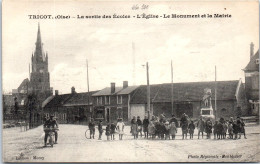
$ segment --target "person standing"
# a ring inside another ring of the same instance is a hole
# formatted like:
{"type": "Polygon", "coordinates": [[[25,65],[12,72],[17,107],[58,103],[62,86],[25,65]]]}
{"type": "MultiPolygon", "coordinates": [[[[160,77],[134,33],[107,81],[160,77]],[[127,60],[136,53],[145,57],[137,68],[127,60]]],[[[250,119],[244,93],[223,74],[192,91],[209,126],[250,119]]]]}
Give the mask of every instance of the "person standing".
{"type": "Polygon", "coordinates": [[[229,139],[233,139],[233,122],[229,121],[228,126],[229,139]]]}
{"type": "Polygon", "coordinates": [[[218,128],[217,130],[218,122],[219,121],[215,121],[214,125],[213,126],[213,131],[214,139],[218,138],[217,133],[218,135],[218,128]]]}
{"type": "Polygon", "coordinates": [[[200,137],[200,132],[201,134],[203,139],[203,134],[205,127],[205,123],[201,115],[200,118],[198,122],[197,121],[198,135],[198,140],[200,137]]]}
{"type": "Polygon", "coordinates": [[[174,122],[176,127],[178,127],[179,126],[178,121],[173,113],[171,120],[170,118],[169,124],[172,124],[170,123],[174,122]]]}
{"type": "Polygon", "coordinates": [[[226,120],[223,124],[223,138],[226,139],[226,137],[228,126],[226,120]]]}
{"type": "Polygon", "coordinates": [[[131,121],[131,127],[132,131],[131,129],[132,134],[134,137],[134,139],[137,139],[138,128],[137,121],[135,118],[131,121]]]}
{"type": "Polygon", "coordinates": [[[118,120],[117,127],[116,125],[119,135],[119,140],[123,140],[122,139],[124,132],[124,127],[125,125],[122,118],[119,118],[118,120]]]}
{"type": "Polygon", "coordinates": [[[139,134],[139,132],[142,138],[142,122],[140,118],[140,116],[138,116],[137,119],[138,130],[137,135],[137,139],[139,134]]]}
{"type": "Polygon", "coordinates": [[[186,114],[184,112],[183,114],[180,121],[180,125],[182,129],[182,139],[185,139],[183,138],[187,139],[188,127],[188,118],[186,114]]]}
{"type": "MultiPolygon", "coordinates": [[[[153,140],[155,137],[155,127],[154,122],[150,121],[148,127],[148,133],[152,138],[153,140]]],[[[148,137],[147,136],[147,138],[148,138],[148,137]]]]}
{"type": "Polygon", "coordinates": [[[193,139],[193,137],[195,126],[192,120],[188,127],[190,135],[190,139],[193,139]]]}
{"type": "Polygon", "coordinates": [[[136,117],[134,115],[131,121],[131,128],[130,133],[134,134],[132,132],[132,125],[135,120],[136,123],[136,117]]]}
{"type": "Polygon", "coordinates": [[[148,140],[148,129],[149,121],[147,116],[146,115],[143,121],[143,131],[146,139],[147,138],[148,140]]]}
{"type": "Polygon", "coordinates": [[[177,132],[177,127],[175,126],[175,122],[171,122],[169,131],[169,135],[173,138],[171,139],[174,140],[177,132]]]}
{"type": "Polygon", "coordinates": [[[98,126],[99,136],[98,140],[101,140],[103,131],[102,126],[102,120],[100,120],[98,126]]]}
{"type": "Polygon", "coordinates": [[[165,135],[165,140],[170,139],[170,134],[169,136],[170,129],[170,125],[168,121],[166,121],[165,126],[165,133],[164,131],[165,135]]]}
{"type": "Polygon", "coordinates": [[[208,120],[206,122],[206,127],[205,125],[207,135],[207,139],[211,139],[212,127],[212,123],[209,117],[208,120]]]}
{"type": "Polygon", "coordinates": [[[111,125],[109,123],[106,127],[106,132],[105,133],[107,137],[107,140],[110,140],[110,136],[112,141],[111,130],[111,125]]]}
{"type": "Polygon", "coordinates": [[[94,140],[95,132],[95,123],[93,118],[91,118],[91,119],[88,126],[90,131],[90,139],[93,138],[94,140]]]}
{"type": "Polygon", "coordinates": [[[116,127],[115,123],[111,123],[110,128],[110,130],[111,140],[115,140],[115,135],[116,127]]]}

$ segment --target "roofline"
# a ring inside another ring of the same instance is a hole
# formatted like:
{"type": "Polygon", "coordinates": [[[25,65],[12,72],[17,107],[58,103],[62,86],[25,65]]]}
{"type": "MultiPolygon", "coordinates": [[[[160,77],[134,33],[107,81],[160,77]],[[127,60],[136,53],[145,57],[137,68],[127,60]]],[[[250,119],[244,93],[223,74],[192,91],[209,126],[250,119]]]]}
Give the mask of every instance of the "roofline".
{"type": "MultiPolygon", "coordinates": [[[[173,83],[174,84],[182,84],[197,83],[215,83],[215,81],[197,81],[199,82],[183,82],[173,83]]],[[[150,84],[150,86],[160,85],[164,85],[169,84],[169,85],[172,84],[172,83],[161,83],[159,84],[150,84]]],[[[229,80],[223,81],[225,80],[221,81],[216,81],[217,82],[233,82],[238,81],[241,79],[237,80],[229,80]]],[[[146,85],[138,85],[141,86],[148,86],[146,85]]]]}

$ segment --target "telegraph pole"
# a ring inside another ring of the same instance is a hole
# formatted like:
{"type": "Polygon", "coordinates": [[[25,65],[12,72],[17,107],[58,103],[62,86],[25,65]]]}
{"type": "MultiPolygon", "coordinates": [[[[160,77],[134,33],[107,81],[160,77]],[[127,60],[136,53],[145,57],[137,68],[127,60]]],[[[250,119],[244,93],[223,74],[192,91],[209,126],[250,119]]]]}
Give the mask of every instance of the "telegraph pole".
{"type": "MultiPolygon", "coordinates": [[[[89,88],[89,79],[88,66],[88,60],[86,60],[87,70],[87,82],[88,96],[88,101],[89,111],[90,109],[90,101],[89,88]]],[[[91,111],[91,118],[93,114],[92,113],[91,111]]]]}
{"type": "Polygon", "coordinates": [[[147,77],[147,106],[148,118],[150,121],[150,92],[149,77],[149,65],[147,61],[146,65],[147,77]]]}
{"type": "Polygon", "coordinates": [[[217,121],[217,74],[216,65],[215,68],[215,118],[217,121]]]}
{"type": "Polygon", "coordinates": [[[173,103],[173,70],[172,59],[171,62],[171,108],[172,114],[174,114],[173,103]]]}

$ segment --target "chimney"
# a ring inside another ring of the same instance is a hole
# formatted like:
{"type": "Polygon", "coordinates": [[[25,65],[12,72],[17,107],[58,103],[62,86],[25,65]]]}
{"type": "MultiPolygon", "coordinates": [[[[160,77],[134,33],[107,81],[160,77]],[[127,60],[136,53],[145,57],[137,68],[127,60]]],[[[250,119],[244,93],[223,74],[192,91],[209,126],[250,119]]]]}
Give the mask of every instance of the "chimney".
{"type": "Polygon", "coordinates": [[[123,81],[123,87],[124,89],[128,87],[128,81],[123,81]]]}
{"type": "Polygon", "coordinates": [[[58,90],[55,90],[55,96],[59,95],[58,90]]]}
{"type": "Polygon", "coordinates": [[[73,94],[76,93],[74,85],[71,89],[71,93],[73,94]]]}
{"type": "Polygon", "coordinates": [[[254,54],[254,46],[253,42],[251,42],[250,47],[250,59],[254,54]]]}
{"type": "Polygon", "coordinates": [[[111,94],[114,93],[115,93],[115,83],[111,83],[111,94]]]}

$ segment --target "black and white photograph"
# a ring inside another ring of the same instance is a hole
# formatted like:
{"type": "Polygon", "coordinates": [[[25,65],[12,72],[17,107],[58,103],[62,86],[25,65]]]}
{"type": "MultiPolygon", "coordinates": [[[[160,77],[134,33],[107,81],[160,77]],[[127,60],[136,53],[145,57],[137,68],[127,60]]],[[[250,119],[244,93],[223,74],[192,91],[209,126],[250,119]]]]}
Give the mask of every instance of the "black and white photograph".
{"type": "Polygon", "coordinates": [[[161,0],[129,1],[117,0],[113,1],[75,0],[3,0],[2,6],[2,162],[113,162],[260,162],[259,89],[259,0],[212,0],[165,1],[161,0]]]}

